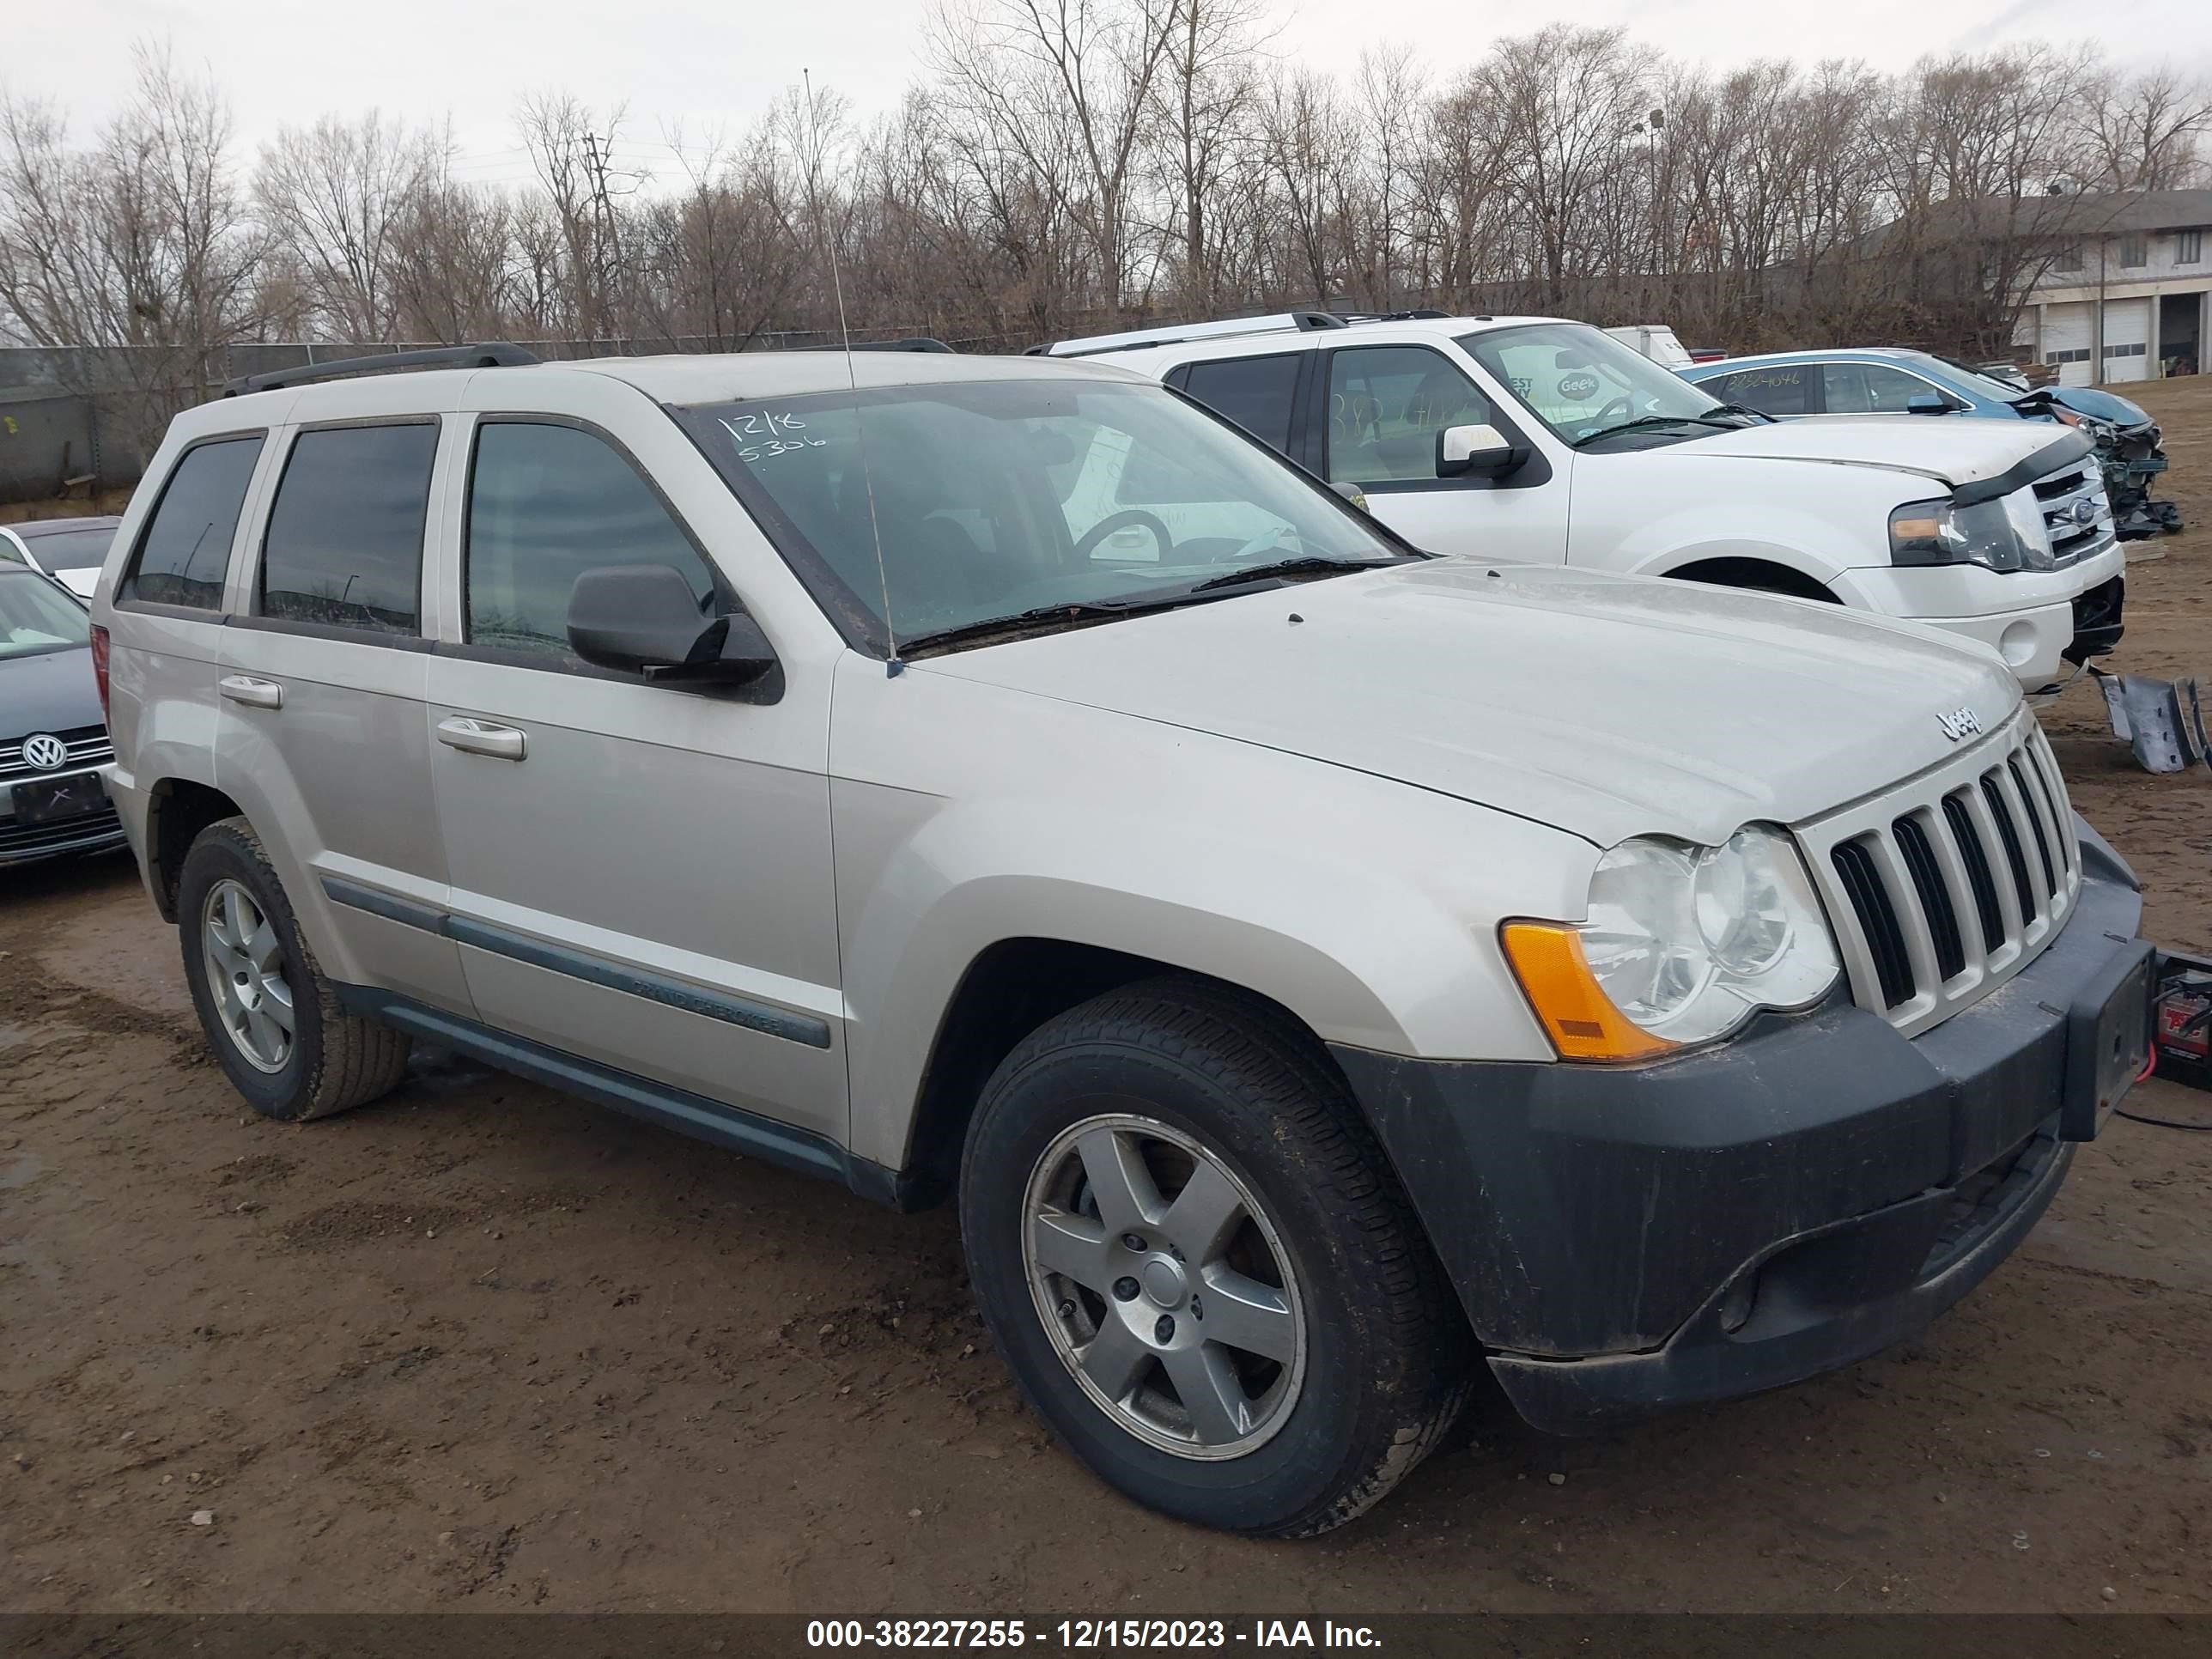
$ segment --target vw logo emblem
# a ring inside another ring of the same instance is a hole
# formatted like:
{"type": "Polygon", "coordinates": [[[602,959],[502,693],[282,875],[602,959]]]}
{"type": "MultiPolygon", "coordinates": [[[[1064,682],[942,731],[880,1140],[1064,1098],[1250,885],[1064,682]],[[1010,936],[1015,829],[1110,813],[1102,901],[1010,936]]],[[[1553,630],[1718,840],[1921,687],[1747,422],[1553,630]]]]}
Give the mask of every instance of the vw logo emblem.
{"type": "Polygon", "coordinates": [[[55,770],[64,765],[68,759],[67,746],[61,738],[49,733],[31,734],[24,740],[21,749],[22,760],[29,768],[40,770],[55,770]]]}

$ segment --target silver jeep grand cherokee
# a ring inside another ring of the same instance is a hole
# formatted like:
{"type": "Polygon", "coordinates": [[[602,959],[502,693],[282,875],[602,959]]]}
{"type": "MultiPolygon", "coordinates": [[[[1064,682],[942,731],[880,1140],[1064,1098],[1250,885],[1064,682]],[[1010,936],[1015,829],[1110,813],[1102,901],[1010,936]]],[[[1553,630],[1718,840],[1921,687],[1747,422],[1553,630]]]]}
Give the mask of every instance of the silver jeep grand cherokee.
{"type": "Polygon", "coordinates": [[[248,388],[178,418],[120,530],[94,606],[117,757],[112,789],[221,1064],[257,1109],[286,1121],[330,1115],[398,1087],[418,1037],[902,1206],[956,1194],[981,1310],[1036,1410],[1102,1475],[1141,1502],[1202,1523],[1271,1534],[1319,1532],[1371,1505],[1438,1440],[1483,1364],[1529,1420],[1560,1431],[1788,1382],[1879,1349],[1959,1298],[2023,1237],[2146,1054],[2147,957],[2130,872],[2071,812],[2053,759],[2001,661],[1905,623],[1727,590],[1423,556],[1274,454],[1166,389],[1097,364],[926,355],[758,355],[515,365],[511,347],[464,354],[476,367],[248,388]]]}

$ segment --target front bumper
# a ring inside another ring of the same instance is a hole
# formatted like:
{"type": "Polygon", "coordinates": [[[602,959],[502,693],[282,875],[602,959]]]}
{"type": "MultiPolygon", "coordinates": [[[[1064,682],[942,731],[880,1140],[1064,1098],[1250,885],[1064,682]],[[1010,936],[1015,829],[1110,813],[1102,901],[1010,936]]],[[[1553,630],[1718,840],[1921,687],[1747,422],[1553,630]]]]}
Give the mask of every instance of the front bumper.
{"type": "Polygon", "coordinates": [[[1727,1399],[1789,1383],[1861,1358],[1919,1330],[1989,1273],[2025,1237],[2062,1184],[2076,1139],[2090,1138],[2125,1084],[2110,1082],[2115,1035],[2147,1053],[2149,1016],[2139,896],[2126,868],[2093,833],[2083,837],[2084,881],[2075,916],[2038,960],[1983,1000],[1913,1040],[1854,1006],[1765,1022],[1739,1039],[1681,1059],[1636,1068],[1415,1060],[1340,1047],[1335,1054],[1400,1173],[1508,1395],[1531,1425],[1574,1433],[1676,1405],[1727,1399]]]}
{"type": "Polygon", "coordinates": [[[2032,693],[2066,681],[2083,658],[2110,651],[2117,642],[2124,586],[2124,553],[2115,541],[2100,552],[2057,571],[1997,573],[1979,566],[1887,567],[1850,570],[1848,596],[1866,607],[1948,633],[1996,651],[2024,689],[2032,693]],[[2084,624],[2111,629],[2106,636],[2083,634],[2084,624]]]}
{"type": "MultiPolygon", "coordinates": [[[[58,857],[103,852],[125,845],[125,833],[112,800],[104,799],[96,809],[68,817],[33,823],[18,823],[12,801],[13,783],[0,783],[0,868],[58,857]]],[[[57,781],[82,775],[72,772],[58,772],[14,781],[57,781]]],[[[104,787],[107,768],[91,769],[101,775],[104,787]]]]}

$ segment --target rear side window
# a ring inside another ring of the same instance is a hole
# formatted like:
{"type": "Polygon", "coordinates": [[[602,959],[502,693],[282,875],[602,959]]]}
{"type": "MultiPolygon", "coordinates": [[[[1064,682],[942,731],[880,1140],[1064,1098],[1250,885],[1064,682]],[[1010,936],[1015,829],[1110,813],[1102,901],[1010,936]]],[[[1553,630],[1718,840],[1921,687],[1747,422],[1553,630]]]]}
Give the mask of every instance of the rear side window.
{"type": "Polygon", "coordinates": [[[1719,401],[1740,404],[1775,416],[1808,414],[1808,385],[1810,375],[1818,371],[1808,365],[1794,364],[1739,371],[1714,379],[1706,379],[1698,383],[1719,401]]]}
{"type": "Polygon", "coordinates": [[[471,643],[546,653],[549,667],[571,661],[566,623],[570,592],[579,574],[599,566],[644,563],[668,565],[686,578],[705,616],[710,614],[716,585],[707,564],[665,504],[623,455],[599,436],[575,428],[548,423],[493,421],[479,427],[468,505],[465,587],[467,638],[471,643]]]}
{"type": "Polygon", "coordinates": [[[131,571],[118,588],[118,599],[221,611],[229,555],[247,489],[264,441],[262,434],[203,443],[185,451],[170,475],[143,535],[131,571]]]}
{"type": "Polygon", "coordinates": [[[1301,354],[1224,360],[1191,364],[1181,383],[1182,390],[1277,450],[1287,453],[1291,431],[1293,398],[1301,354]]]}
{"type": "Polygon", "coordinates": [[[406,635],[419,635],[424,527],[438,428],[433,422],[306,430],[295,439],[271,507],[261,562],[261,615],[276,619],[406,635]]]}

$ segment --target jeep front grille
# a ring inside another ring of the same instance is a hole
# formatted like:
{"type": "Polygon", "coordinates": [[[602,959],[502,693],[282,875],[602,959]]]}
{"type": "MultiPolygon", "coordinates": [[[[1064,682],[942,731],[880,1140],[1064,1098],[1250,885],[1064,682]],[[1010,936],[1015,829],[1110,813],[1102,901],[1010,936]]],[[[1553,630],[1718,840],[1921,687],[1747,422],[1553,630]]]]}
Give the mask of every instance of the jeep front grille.
{"type": "Polygon", "coordinates": [[[1798,830],[1836,932],[1856,1001],[1910,1035],[1933,1025],[2002,983],[2037,956],[2063,925],[2079,892],[2082,872],[2070,808],[2055,759],[2032,713],[2024,709],[2005,728],[1909,783],[1798,830]]]}

